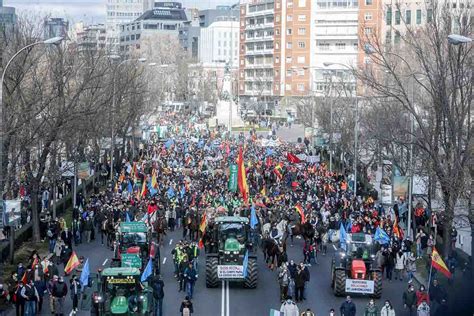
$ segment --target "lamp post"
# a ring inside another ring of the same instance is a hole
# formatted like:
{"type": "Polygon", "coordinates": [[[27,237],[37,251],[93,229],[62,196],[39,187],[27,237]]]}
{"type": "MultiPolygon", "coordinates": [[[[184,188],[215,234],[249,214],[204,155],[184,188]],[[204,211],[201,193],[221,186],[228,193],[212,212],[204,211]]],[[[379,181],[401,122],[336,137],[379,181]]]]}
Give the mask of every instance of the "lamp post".
{"type": "MultiPolygon", "coordinates": [[[[358,106],[357,85],[357,77],[355,80],[355,114],[354,135],[354,160],[353,164],[354,176],[354,192],[357,197],[357,172],[358,150],[358,135],[359,131],[358,124],[358,106]]],[[[337,63],[326,62],[322,64],[326,67],[329,67],[335,65],[341,66],[349,70],[351,70],[351,68],[345,64],[337,63]]]]}
{"type": "MultiPolygon", "coordinates": [[[[115,76],[116,78],[117,69],[124,64],[131,61],[146,62],[146,58],[140,58],[136,59],[127,59],[120,62],[115,68],[113,72],[113,93],[112,98],[111,121],[111,156],[110,177],[110,181],[113,182],[114,172],[114,161],[115,141],[115,134],[114,130],[115,118],[114,113],[116,105],[116,81],[115,76]]],[[[119,59],[121,57],[117,55],[112,55],[108,57],[113,60],[119,59]]]]}
{"type": "MultiPolygon", "coordinates": [[[[9,60],[3,70],[2,75],[0,79],[0,182],[1,192],[3,192],[4,182],[5,181],[3,171],[3,161],[4,155],[3,140],[4,133],[3,118],[3,87],[5,76],[9,66],[12,62],[19,54],[28,49],[34,46],[41,45],[56,45],[60,43],[63,39],[62,37],[55,37],[42,41],[35,42],[25,46],[16,52],[9,60]]],[[[3,200],[3,193],[1,197],[3,200]]]]}

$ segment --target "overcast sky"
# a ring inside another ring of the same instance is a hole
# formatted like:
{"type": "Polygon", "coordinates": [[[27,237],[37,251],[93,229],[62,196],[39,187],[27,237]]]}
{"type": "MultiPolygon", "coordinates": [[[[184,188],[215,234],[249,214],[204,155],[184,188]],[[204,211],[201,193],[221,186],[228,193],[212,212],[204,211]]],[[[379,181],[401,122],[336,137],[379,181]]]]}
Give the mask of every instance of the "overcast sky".
{"type": "MultiPolygon", "coordinates": [[[[31,13],[44,15],[48,14],[55,17],[64,17],[74,22],[83,21],[87,23],[99,23],[105,21],[105,6],[106,0],[4,0],[4,5],[16,7],[19,13],[31,13]]],[[[185,0],[176,2],[182,2],[185,7],[197,7],[201,9],[213,8],[217,5],[228,5],[237,3],[239,0],[185,0]]],[[[163,0],[154,0],[158,2],[163,0]]]]}

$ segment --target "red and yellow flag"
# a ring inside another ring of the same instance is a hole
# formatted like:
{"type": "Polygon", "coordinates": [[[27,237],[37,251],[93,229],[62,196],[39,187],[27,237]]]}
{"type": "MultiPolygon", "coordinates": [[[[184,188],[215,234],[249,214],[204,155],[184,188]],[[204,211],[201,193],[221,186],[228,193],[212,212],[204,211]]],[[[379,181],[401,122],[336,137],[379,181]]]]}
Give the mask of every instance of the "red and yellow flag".
{"type": "Polygon", "coordinates": [[[265,185],[260,192],[262,196],[266,196],[266,190],[265,185]]]}
{"type": "Polygon", "coordinates": [[[156,174],[156,169],[153,169],[152,171],[151,184],[152,188],[156,189],[158,188],[158,184],[156,174]]]}
{"type": "Polygon", "coordinates": [[[452,276],[451,272],[450,272],[445,263],[441,257],[436,249],[437,248],[433,248],[432,253],[432,266],[437,270],[446,276],[447,278],[451,278],[452,276]]]}
{"type": "Polygon", "coordinates": [[[205,212],[202,217],[201,224],[200,222],[199,230],[203,233],[204,233],[207,225],[207,217],[205,212]]]}
{"type": "Polygon", "coordinates": [[[248,197],[249,190],[246,178],[246,172],[245,165],[243,159],[243,153],[242,148],[240,148],[237,162],[238,166],[238,187],[243,199],[245,203],[248,203],[248,201],[249,195],[248,197]]]}
{"type": "Polygon", "coordinates": [[[141,192],[140,195],[142,198],[146,196],[147,192],[147,178],[145,175],[144,180],[142,186],[141,192]]]}
{"type": "Polygon", "coordinates": [[[302,205],[299,203],[298,202],[295,206],[296,211],[298,212],[301,218],[301,222],[303,225],[306,221],[305,216],[302,205]]]}
{"type": "Polygon", "coordinates": [[[394,221],[392,230],[394,235],[399,239],[403,239],[404,235],[403,231],[401,227],[399,227],[398,223],[398,219],[399,218],[395,217],[395,221],[394,221]]]}
{"type": "Polygon", "coordinates": [[[66,274],[70,274],[78,265],[79,267],[80,262],[75,252],[73,251],[64,269],[64,270],[66,274]]]}
{"type": "Polygon", "coordinates": [[[282,171],[282,163],[279,163],[275,166],[274,171],[274,172],[280,180],[283,178],[282,171]]]}
{"type": "Polygon", "coordinates": [[[125,171],[122,169],[121,173],[119,177],[118,182],[120,182],[120,183],[124,181],[125,179],[125,171]]]}
{"type": "Polygon", "coordinates": [[[27,284],[28,279],[27,278],[27,271],[25,271],[21,280],[22,283],[23,281],[23,284],[27,284]]]}
{"type": "Polygon", "coordinates": [[[36,266],[39,262],[38,257],[35,257],[32,264],[31,269],[32,269],[34,270],[36,266]]]}

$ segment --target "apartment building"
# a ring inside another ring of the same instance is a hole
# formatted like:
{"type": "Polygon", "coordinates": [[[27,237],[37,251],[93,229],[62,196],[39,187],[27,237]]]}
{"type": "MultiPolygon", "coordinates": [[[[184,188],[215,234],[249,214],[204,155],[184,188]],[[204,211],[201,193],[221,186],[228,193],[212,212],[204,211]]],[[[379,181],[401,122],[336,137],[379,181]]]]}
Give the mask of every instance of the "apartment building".
{"type": "Polygon", "coordinates": [[[106,48],[106,28],[104,24],[97,24],[95,25],[88,25],[81,28],[76,34],[76,39],[78,46],[80,50],[101,50],[106,48]]]}
{"type": "Polygon", "coordinates": [[[139,17],[152,5],[149,0],[107,0],[106,7],[106,24],[107,44],[113,49],[117,50],[119,45],[120,31],[120,25],[124,23],[131,22],[139,17]]]}
{"type": "Polygon", "coordinates": [[[238,51],[239,23],[233,20],[231,16],[214,22],[207,27],[200,30],[199,55],[199,61],[206,64],[215,63],[228,63],[230,67],[237,67],[239,58],[238,51]]]}

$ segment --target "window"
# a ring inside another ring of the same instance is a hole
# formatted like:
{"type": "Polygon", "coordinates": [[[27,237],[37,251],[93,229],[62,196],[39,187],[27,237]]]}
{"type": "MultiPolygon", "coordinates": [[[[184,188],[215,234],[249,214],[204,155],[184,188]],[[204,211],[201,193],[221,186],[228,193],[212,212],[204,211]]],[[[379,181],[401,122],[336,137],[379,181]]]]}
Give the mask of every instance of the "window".
{"type": "Polygon", "coordinates": [[[292,49],[292,42],[287,42],[286,48],[288,49],[292,49]]]}
{"type": "Polygon", "coordinates": [[[399,31],[395,31],[394,42],[396,44],[400,43],[400,33],[399,31]]]}
{"type": "Polygon", "coordinates": [[[373,0],[365,0],[365,4],[368,5],[372,5],[373,4],[373,0]]]}
{"type": "Polygon", "coordinates": [[[305,42],[300,41],[299,43],[298,41],[298,48],[303,49],[306,47],[305,42]]]}
{"type": "Polygon", "coordinates": [[[306,0],[299,0],[299,5],[297,6],[302,7],[306,7],[306,0]]]}
{"type": "Polygon", "coordinates": [[[320,43],[318,44],[319,50],[324,51],[328,51],[329,49],[329,43],[320,43]]]}
{"type": "Polygon", "coordinates": [[[277,41],[275,44],[275,49],[279,50],[277,49],[279,49],[279,44],[277,41]]]}
{"type": "Polygon", "coordinates": [[[275,20],[276,22],[280,22],[280,15],[276,15],[275,20]]]}
{"type": "Polygon", "coordinates": [[[364,28],[364,32],[367,36],[368,35],[372,34],[372,28],[370,27],[366,27],[364,28]]]}
{"type": "Polygon", "coordinates": [[[428,23],[432,22],[433,16],[433,10],[431,9],[427,9],[427,21],[428,23]]]}
{"type": "Polygon", "coordinates": [[[411,10],[406,10],[405,14],[406,18],[405,16],[405,21],[406,25],[410,25],[411,23],[411,10]]]}
{"type": "Polygon", "coordinates": [[[287,77],[291,77],[292,73],[292,70],[291,69],[286,71],[286,75],[287,77]]]}
{"type": "Polygon", "coordinates": [[[346,44],[347,43],[336,43],[335,45],[337,50],[345,50],[346,44]]]}
{"type": "Polygon", "coordinates": [[[292,61],[292,57],[291,56],[287,56],[286,59],[286,63],[291,63],[292,61]]]}
{"type": "Polygon", "coordinates": [[[287,4],[287,8],[292,8],[293,7],[293,3],[292,0],[289,0],[287,4]]]}
{"type": "Polygon", "coordinates": [[[305,91],[305,87],[304,84],[300,83],[298,84],[297,85],[297,90],[300,91],[305,91]]]}
{"type": "Polygon", "coordinates": [[[286,87],[285,87],[287,91],[290,91],[291,89],[291,85],[290,84],[286,84],[286,87]]]}
{"type": "Polygon", "coordinates": [[[306,63],[305,62],[305,56],[298,56],[297,61],[297,63],[302,64],[306,63]]]}
{"type": "Polygon", "coordinates": [[[386,25],[391,25],[392,23],[392,9],[390,8],[388,8],[386,14],[386,25]]]}
{"type": "Polygon", "coordinates": [[[416,11],[416,24],[419,24],[417,25],[421,24],[421,11],[422,10],[418,9],[416,11]]]}
{"type": "Polygon", "coordinates": [[[280,35],[280,29],[275,29],[275,35],[280,35]]]}
{"type": "Polygon", "coordinates": [[[292,15],[287,15],[287,21],[290,22],[292,21],[292,15]]]}
{"type": "Polygon", "coordinates": [[[277,55],[277,57],[275,57],[275,63],[278,64],[280,63],[280,59],[277,55]]]}
{"type": "Polygon", "coordinates": [[[287,30],[287,35],[292,35],[292,30],[293,29],[289,28],[287,30]]]}
{"type": "Polygon", "coordinates": [[[298,21],[302,22],[306,21],[306,15],[298,15],[298,21]]]}
{"type": "Polygon", "coordinates": [[[304,28],[299,28],[298,31],[298,35],[305,35],[306,33],[306,29],[304,28]]]}
{"type": "Polygon", "coordinates": [[[372,19],[372,14],[370,13],[365,13],[365,16],[364,17],[366,21],[371,21],[372,19]]]}
{"type": "Polygon", "coordinates": [[[304,76],[305,74],[305,70],[303,69],[298,69],[297,73],[298,71],[298,76],[304,76]]]}
{"type": "Polygon", "coordinates": [[[400,25],[401,15],[399,10],[398,9],[395,13],[395,23],[396,25],[400,25]]]}
{"type": "Polygon", "coordinates": [[[392,39],[391,31],[387,31],[386,34],[385,38],[385,42],[388,44],[390,44],[392,39]]]}

